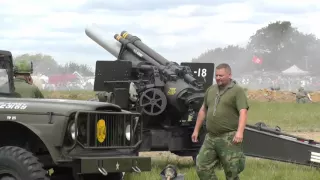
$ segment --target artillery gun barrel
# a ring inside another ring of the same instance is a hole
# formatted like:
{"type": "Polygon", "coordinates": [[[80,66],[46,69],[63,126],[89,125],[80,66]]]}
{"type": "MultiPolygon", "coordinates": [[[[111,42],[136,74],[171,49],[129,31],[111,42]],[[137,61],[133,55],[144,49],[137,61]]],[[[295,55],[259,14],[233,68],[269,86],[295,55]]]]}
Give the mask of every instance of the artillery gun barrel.
{"type": "Polygon", "coordinates": [[[127,39],[131,42],[137,47],[147,54],[148,55],[154,59],[159,63],[162,65],[166,66],[169,62],[169,60],[168,60],[155,51],[151,48],[142,42],[141,39],[136,36],[134,36],[130,34],[126,31],[122,31],[120,34],[123,38],[127,39]]]}
{"type": "MultiPolygon", "coordinates": [[[[172,64],[175,67],[172,67],[173,72],[176,72],[177,69],[179,69],[179,67],[175,66],[175,64],[166,59],[158,53],[148,46],[141,41],[141,39],[136,36],[134,36],[130,34],[126,31],[123,31],[119,34],[125,39],[126,39],[140,49],[145,53],[151,57],[156,61],[162,65],[165,66],[172,64]]],[[[184,76],[183,78],[189,83],[194,84],[195,81],[196,83],[196,79],[194,77],[189,74],[184,74],[184,76]]]]}
{"type": "Polygon", "coordinates": [[[117,41],[114,41],[114,39],[112,39],[105,37],[103,31],[98,28],[97,26],[93,25],[89,26],[87,26],[85,30],[85,34],[91,39],[107,51],[115,57],[117,58],[122,58],[122,60],[129,60],[133,63],[131,64],[135,67],[142,61],[138,58],[132,53],[122,53],[120,57],[119,56],[122,44],[117,41]]]}
{"type": "Polygon", "coordinates": [[[134,45],[128,40],[123,38],[123,37],[118,34],[116,34],[115,33],[114,38],[117,40],[122,44],[126,45],[130,51],[139,57],[139,58],[143,59],[148,62],[156,66],[157,68],[162,69],[163,69],[163,66],[160,64],[155,60],[144,52],[142,51],[134,45]]]}
{"type": "Polygon", "coordinates": [[[104,37],[103,33],[97,28],[93,26],[88,26],[85,30],[86,35],[89,37],[99,45],[111,54],[116,57],[118,57],[119,51],[120,53],[121,45],[120,43],[115,41],[111,41],[104,37]]]}
{"type": "MultiPolygon", "coordinates": [[[[111,54],[115,57],[121,60],[128,60],[132,62],[132,67],[136,67],[142,62],[146,62],[151,64],[157,67],[158,69],[163,70],[164,73],[173,77],[178,76],[175,74],[180,68],[173,63],[169,61],[150,48],[139,40],[135,39],[135,41],[131,41],[136,37],[129,34],[124,34],[126,33],[124,30],[121,34],[126,37],[124,38],[118,34],[113,37],[118,41],[111,40],[105,37],[103,31],[98,29],[96,26],[92,25],[93,26],[88,26],[85,30],[86,35],[111,54]],[[121,52],[120,57],[119,55],[122,45],[126,45],[129,51],[121,52]],[[168,66],[170,65],[174,65],[169,68],[165,68],[164,66],[168,66]],[[130,40],[128,38],[132,38],[130,40]]],[[[188,82],[192,84],[195,82],[195,78],[188,74],[184,74],[184,79],[188,82]]],[[[144,67],[140,66],[140,68],[146,69],[151,67],[144,67]]]]}

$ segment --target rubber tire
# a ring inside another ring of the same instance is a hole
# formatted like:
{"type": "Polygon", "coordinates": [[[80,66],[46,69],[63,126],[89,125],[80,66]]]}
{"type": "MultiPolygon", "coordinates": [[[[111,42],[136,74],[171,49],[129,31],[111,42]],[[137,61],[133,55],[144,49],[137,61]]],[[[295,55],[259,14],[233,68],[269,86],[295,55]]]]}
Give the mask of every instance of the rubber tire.
{"type": "MultiPolygon", "coordinates": [[[[48,180],[50,179],[47,174],[47,171],[43,169],[43,166],[33,154],[24,149],[19,147],[9,146],[5,146],[0,148],[0,171],[3,170],[8,170],[12,171],[18,175],[21,179],[26,180],[48,180]]],[[[5,179],[7,178],[2,178],[5,179]]]]}

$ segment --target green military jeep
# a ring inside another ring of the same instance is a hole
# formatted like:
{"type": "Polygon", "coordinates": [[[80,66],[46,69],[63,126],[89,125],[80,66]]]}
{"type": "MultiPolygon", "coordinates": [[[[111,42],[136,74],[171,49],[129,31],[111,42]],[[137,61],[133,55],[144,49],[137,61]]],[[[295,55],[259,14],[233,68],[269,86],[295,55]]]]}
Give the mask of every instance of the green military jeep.
{"type": "Polygon", "coordinates": [[[118,105],[108,103],[91,101],[83,101],[59,99],[36,99],[20,98],[14,91],[12,55],[10,51],[0,51],[0,154],[0,180],[37,180],[62,179],[63,177],[69,179],[81,180],[89,179],[91,180],[122,179],[124,172],[139,172],[151,170],[151,157],[138,157],[138,148],[142,141],[142,122],[139,114],[122,110],[118,105]]]}

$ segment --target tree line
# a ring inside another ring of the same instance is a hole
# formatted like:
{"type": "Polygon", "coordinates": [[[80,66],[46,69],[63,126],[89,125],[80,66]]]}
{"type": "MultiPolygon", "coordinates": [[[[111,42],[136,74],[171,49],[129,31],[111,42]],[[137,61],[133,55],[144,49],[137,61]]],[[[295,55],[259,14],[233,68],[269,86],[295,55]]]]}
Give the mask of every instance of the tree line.
{"type": "Polygon", "coordinates": [[[20,61],[24,61],[31,62],[33,63],[33,67],[34,73],[38,73],[43,74],[49,76],[49,75],[60,74],[66,74],[73,73],[76,71],[82,75],[85,76],[93,76],[94,74],[92,68],[85,64],[78,64],[74,62],[70,62],[63,65],[58,64],[57,62],[52,56],[40,53],[36,54],[25,54],[19,55],[13,58],[14,63],[20,61]]]}
{"type": "Polygon", "coordinates": [[[278,21],[267,24],[267,26],[259,29],[250,37],[246,46],[244,48],[237,45],[228,45],[227,47],[221,48],[221,47],[209,50],[197,57],[192,59],[193,62],[213,62],[217,64],[224,62],[231,64],[238,73],[253,72],[251,71],[258,70],[280,72],[294,65],[303,70],[308,71],[312,74],[319,75],[318,67],[320,66],[320,41],[314,34],[302,33],[295,27],[293,27],[290,21],[278,21]],[[259,61],[254,61],[258,59],[259,61]]]}

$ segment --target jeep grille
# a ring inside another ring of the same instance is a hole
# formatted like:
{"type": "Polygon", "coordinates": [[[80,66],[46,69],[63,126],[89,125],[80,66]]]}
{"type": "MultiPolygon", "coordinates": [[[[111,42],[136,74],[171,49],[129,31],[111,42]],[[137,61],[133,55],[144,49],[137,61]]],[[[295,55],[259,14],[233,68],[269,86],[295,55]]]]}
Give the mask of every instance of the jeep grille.
{"type": "Polygon", "coordinates": [[[76,122],[78,130],[78,135],[77,140],[79,144],[83,146],[83,148],[100,149],[108,149],[131,148],[136,148],[142,141],[142,127],[141,120],[139,114],[119,112],[99,112],[95,111],[93,112],[85,111],[87,112],[82,111],[76,113],[76,122]],[[127,125],[130,125],[130,140],[127,140],[125,133],[127,125]],[[100,128],[98,127],[99,119],[101,124],[105,124],[105,135],[101,134],[102,127],[100,123],[100,128]]]}

